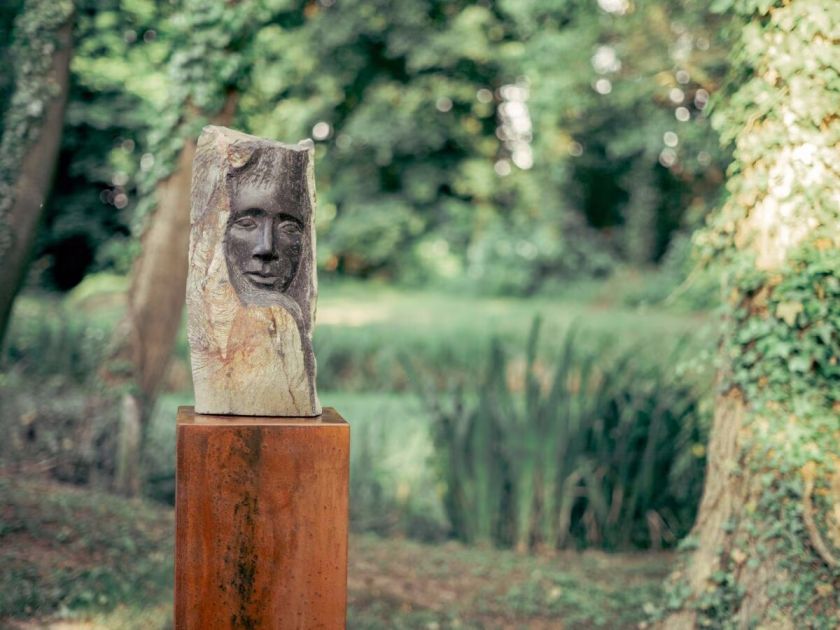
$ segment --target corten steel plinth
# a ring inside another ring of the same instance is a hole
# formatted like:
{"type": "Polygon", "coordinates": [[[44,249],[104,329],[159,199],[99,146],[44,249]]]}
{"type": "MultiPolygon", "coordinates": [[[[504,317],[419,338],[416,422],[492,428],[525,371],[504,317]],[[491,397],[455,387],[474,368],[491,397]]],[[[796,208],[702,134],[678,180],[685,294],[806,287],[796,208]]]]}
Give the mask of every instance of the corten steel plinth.
{"type": "Polygon", "coordinates": [[[177,434],[175,626],[178,630],[324,628],[344,628],[346,615],[348,511],[349,425],[330,407],[318,418],[271,418],[196,414],[192,406],[178,409],[177,434]]]}

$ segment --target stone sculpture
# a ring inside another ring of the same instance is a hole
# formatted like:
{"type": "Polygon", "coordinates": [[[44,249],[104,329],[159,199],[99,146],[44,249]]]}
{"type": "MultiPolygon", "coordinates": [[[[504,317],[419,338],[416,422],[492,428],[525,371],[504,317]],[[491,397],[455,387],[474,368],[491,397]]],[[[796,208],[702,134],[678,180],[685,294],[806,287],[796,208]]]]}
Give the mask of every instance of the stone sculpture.
{"type": "Polygon", "coordinates": [[[207,126],[199,139],[193,167],[189,274],[187,284],[188,330],[195,395],[195,411],[201,414],[296,417],[321,415],[315,384],[316,367],[311,338],[314,324],[317,289],[314,218],[315,197],[312,141],[291,145],[266,140],[217,126],[207,126]]]}

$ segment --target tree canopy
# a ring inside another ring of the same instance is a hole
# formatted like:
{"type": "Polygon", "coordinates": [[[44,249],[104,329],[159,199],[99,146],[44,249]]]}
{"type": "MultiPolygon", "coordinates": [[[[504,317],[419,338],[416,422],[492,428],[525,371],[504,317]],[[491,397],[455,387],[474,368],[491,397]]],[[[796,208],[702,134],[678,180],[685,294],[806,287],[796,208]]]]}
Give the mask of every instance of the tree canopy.
{"type": "MultiPolygon", "coordinates": [[[[248,132],[292,142],[311,135],[316,140],[320,197],[319,250],[322,273],[418,282],[440,280],[472,284],[491,291],[531,292],[553,279],[580,273],[603,273],[619,260],[645,264],[661,260],[687,229],[698,225],[718,195],[726,160],[706,115],[726,65],[719,17],[710,16],[702,3],[561,2],[411,2],[246,0],[225,4],[194,0],[178,4],[148,0],[79,1],[72,86],[61,156],[62,168],[37,245],[41,282],[64,290],[94,269],[125,271],[136,251],[136,236],[151,205],[154,183],[169,173],[184,138],[196,136],[206,118],[187,116],[190,109],[213,112],[231,91],[238,95],[234,125],[248,132]]],[[[15,11],[10,4],[0,16],[0,28],[8,28],[15,11]]]]}

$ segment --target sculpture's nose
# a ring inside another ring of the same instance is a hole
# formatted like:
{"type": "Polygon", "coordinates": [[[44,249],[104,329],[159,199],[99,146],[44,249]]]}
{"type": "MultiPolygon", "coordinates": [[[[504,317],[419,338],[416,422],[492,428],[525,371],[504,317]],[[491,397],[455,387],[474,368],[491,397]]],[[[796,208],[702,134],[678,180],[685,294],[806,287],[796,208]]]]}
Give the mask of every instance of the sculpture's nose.
{"type": "Polygon", "coordinates": [[[253,256],[260,259],[267,260],[271,260],[277,257],[274,247],[273,238],[273,227],[271,221],[263,221],[259,228],[259,234],[257,244],[253,251],[253,256]]]}

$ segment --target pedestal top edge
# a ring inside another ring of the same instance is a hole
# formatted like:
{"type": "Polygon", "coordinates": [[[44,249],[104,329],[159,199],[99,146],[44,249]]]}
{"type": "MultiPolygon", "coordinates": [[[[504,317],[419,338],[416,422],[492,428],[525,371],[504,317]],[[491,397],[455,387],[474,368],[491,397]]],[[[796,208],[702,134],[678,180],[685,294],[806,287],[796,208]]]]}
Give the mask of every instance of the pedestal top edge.
{"type": "Polygon", "coordinates": [[[193,406],[179,406],[177,413],[177,425],[222,426],[230,427],[239,426],[293,426],[310,427],[322,425],[343,425],[348,426],[349,424],[333,407],[324,407],[321,415],[314,417],[275,417],[205,414],[196,413],[193,406]]]}

